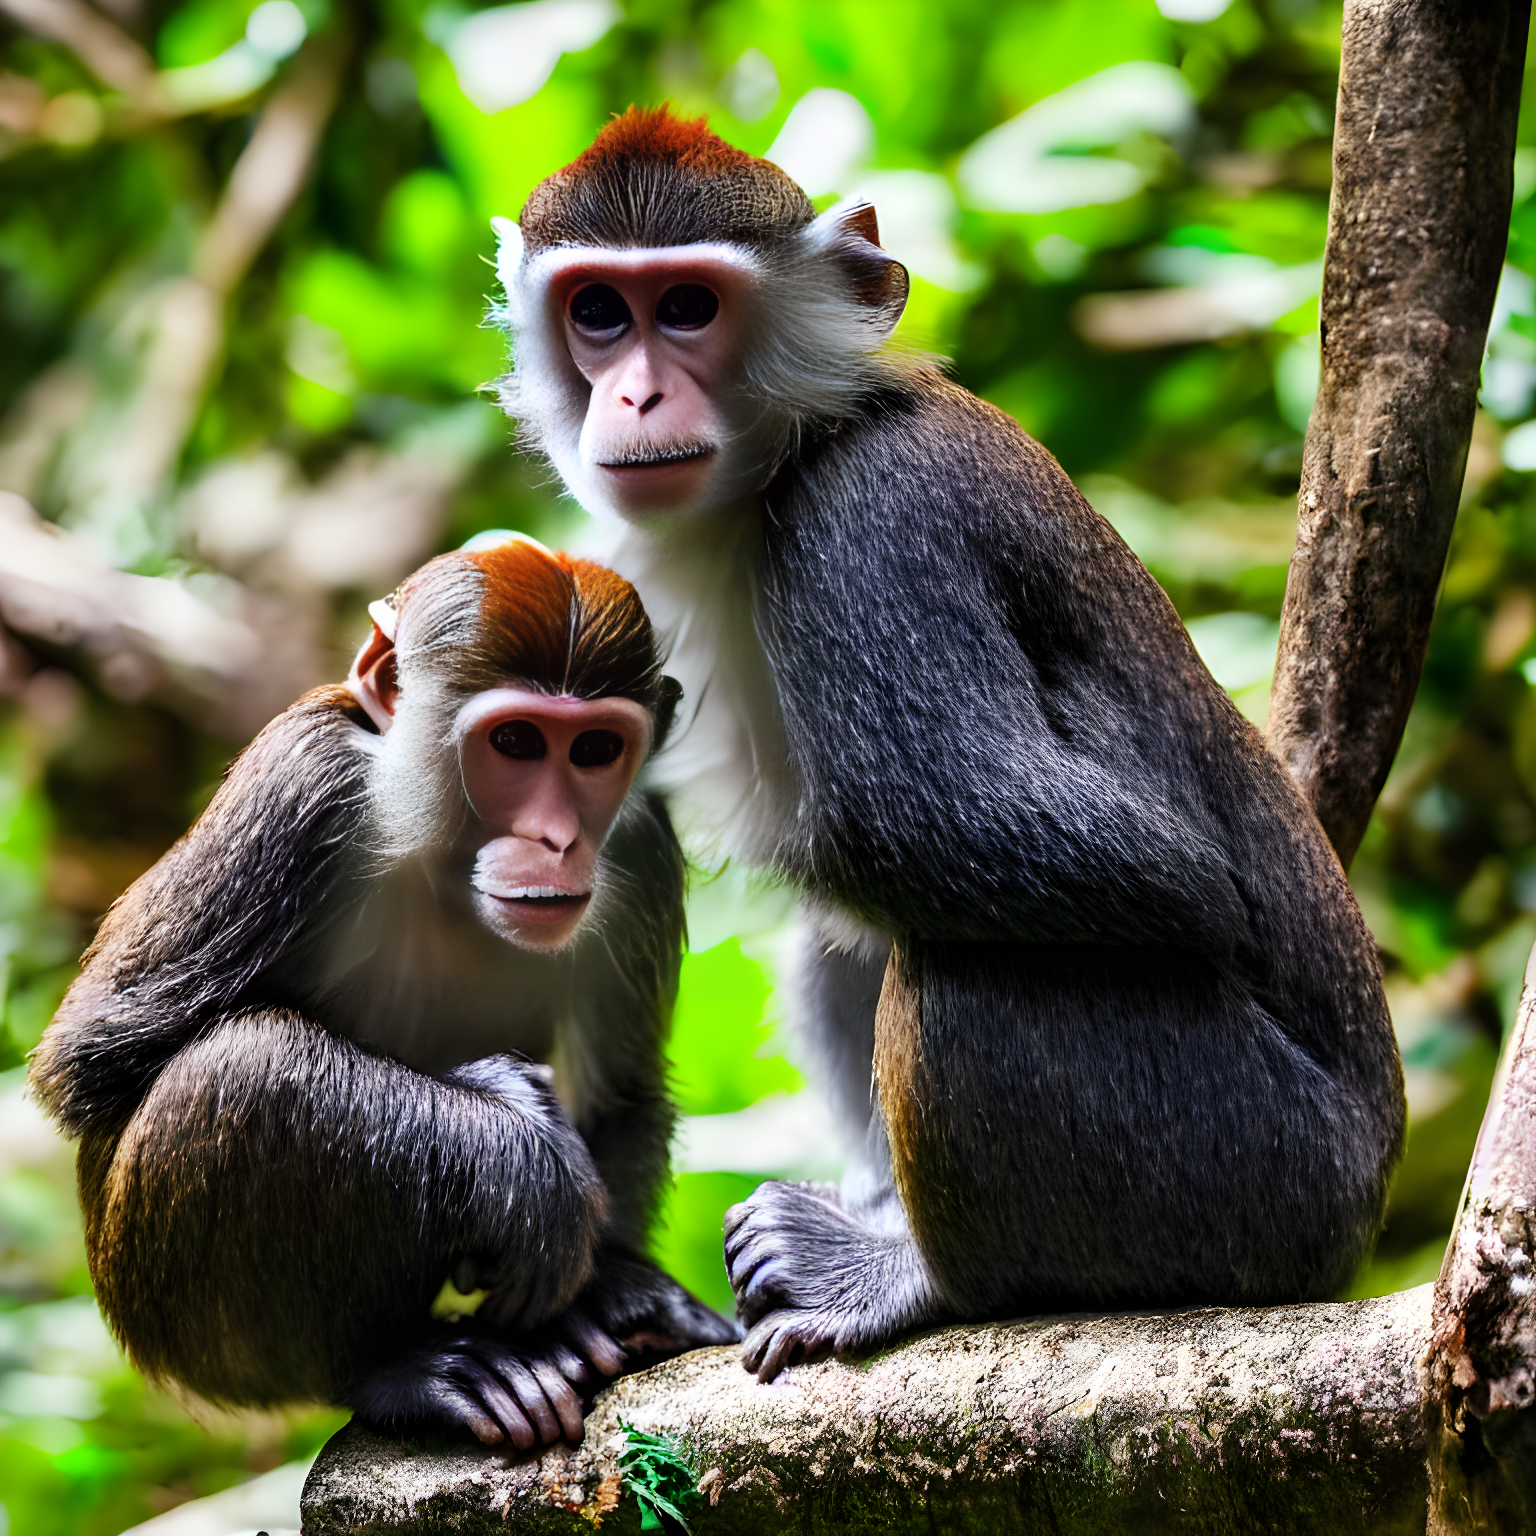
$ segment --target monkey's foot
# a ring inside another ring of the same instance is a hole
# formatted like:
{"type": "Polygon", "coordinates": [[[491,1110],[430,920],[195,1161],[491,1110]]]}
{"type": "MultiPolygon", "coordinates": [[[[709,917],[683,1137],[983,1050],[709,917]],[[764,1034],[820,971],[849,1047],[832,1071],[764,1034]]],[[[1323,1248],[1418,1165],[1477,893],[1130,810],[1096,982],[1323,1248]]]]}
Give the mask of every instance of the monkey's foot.
{"type": "Polygon", "coordinates": [[[872,1231],[842,1207],[832,1192],[815,1186],[769,1182],[725,1214],[725,1259],[740,1311],[750,1328],[743,1349],[744,1365],[768,1382],[786,1366],[827,1350],[843,1353],[877,1346],[938,1317],[942,1309],[926,1266],[910,1234],[872,1231]]]}
{"type": "Polygon", "coordinates": [[[583,1397],[624,1368],[626,1349],[582,1312],[574,1307],[541,1330],[504,1341],[485,1334],[454,1330],[440,1332],[372,1373],[347,1398],[362,1419],[386,1427],[433,1422],[464,1426],[489,1446],[509,1441],[518,1451],[551,1444],[562,1437],[574,1444],[581,1440],[584,1414],[583,1397]]]}

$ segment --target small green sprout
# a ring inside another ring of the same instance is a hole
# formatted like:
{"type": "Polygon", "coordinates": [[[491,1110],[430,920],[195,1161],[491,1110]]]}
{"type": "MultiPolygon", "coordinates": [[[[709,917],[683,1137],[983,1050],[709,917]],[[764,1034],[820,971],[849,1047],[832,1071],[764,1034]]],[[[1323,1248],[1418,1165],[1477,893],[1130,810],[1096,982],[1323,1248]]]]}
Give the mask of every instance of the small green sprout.
{"type": "Polygon", "coordinates": [[[666,1531],[668,1518],[684,1532],[688,1532],[688,1517],[701,1502],[694,1471],[685,1458],[676,1440],[670,1436],[647,1434],[627,1422],[619,1421],[627,1442],[619,1461],[623,1489],[635,1496],[640,1506],[642,1531],[666,1531]]]}

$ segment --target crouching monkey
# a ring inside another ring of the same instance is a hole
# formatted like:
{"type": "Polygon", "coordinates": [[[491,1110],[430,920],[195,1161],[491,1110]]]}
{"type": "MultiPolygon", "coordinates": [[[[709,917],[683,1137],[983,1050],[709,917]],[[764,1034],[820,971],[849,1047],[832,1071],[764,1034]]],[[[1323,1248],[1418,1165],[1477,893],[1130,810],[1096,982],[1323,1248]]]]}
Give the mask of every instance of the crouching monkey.
{"type": "Polygon", "coordinates": [[[384,1425],[443,1420],[521,1448],[582,1432],[581,1389],[617,1372],[630,1352],[667,1353],[738,1335],[641,1255],[665,1175],[673,1110],[665,1093],[663,1051],[683,940],[683,863],[664,810],[631,783],[665,732],[677,697],[636,592],[614,573],[523,540],[430,561],[383,604],[347,684],[314,689],[269,726],[241,756],[195,828],[115,904],[31,1064],[32,1091],[80,1144],[79,1177],[91,1270],[102,1309],[139,1369],[224,1404],[337,1401],[384,1425]],[[432,1322],[433,1301],[446,1281],[488,1294],[470,1322],[432,1322]]]}

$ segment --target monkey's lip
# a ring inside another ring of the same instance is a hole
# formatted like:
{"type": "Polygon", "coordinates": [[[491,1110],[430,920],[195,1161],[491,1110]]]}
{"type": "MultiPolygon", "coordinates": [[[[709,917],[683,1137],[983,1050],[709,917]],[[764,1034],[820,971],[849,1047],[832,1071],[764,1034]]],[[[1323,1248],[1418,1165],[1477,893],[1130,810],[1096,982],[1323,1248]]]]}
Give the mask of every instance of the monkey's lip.
{"type": "Polygon", "coordinates": [[[633,451],[621,457],[597,461],[599,467],[608,472],[627,478],[639,478],[657,472],[663,472],[713,456],[717,450],[713,445],[702,444],[693,446],[649,451],[633,451]]]}
{"type": "Polygon", "coordinates": [[[519,923],[557,925],[566,921],[590,901],[591,892],[574,892],[551,886],[532,885],[523,887],[510,887],[500,892],[480,891],[515,918],[519,923]]]}

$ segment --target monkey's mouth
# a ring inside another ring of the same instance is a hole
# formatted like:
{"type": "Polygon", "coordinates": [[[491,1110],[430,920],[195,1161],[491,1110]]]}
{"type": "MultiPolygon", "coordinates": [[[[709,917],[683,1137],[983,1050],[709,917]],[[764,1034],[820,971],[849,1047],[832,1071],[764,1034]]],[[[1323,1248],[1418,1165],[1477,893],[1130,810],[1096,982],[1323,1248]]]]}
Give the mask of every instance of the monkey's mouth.
{"type": "Polygon", "coordinates": [[[703,441],[690,441],[628,447],[598,460],[599,467],[616,472],[666,469],[708,458],[716,452],[714,444],[703,441]]]}
{"type": "Polygon", "coordinates": [[[591,899],[591,891],[575,891],[551,885],[502,885],[495,889],[488,889],[477,880],[475,884],[481,895],[493,901],[499,909],[518,922],[536,925],[557,925],[580,913],[591,899]]]}

